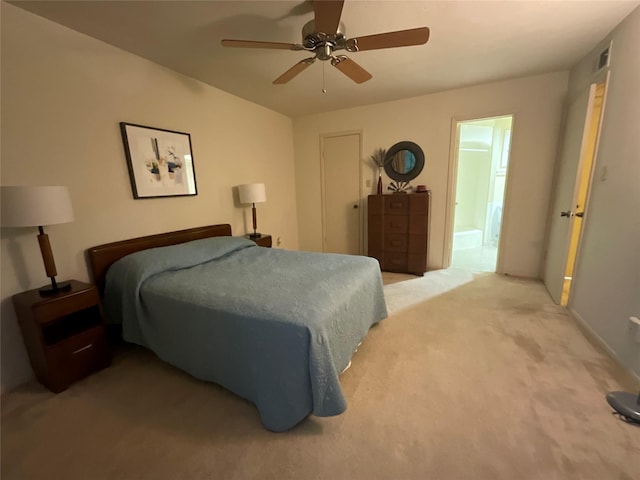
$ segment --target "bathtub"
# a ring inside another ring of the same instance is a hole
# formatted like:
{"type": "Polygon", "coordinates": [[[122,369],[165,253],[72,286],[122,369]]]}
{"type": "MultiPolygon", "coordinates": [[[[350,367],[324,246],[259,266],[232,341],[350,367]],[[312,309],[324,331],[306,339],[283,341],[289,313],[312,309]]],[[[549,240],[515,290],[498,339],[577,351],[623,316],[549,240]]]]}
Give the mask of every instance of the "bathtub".
{"type": "Polygon", "coordinates": [[[453,250],[469,249],[482,247],[483,231],[479,229],[470,229],[468,230],[454,232],[453,239],[453,250]]]}

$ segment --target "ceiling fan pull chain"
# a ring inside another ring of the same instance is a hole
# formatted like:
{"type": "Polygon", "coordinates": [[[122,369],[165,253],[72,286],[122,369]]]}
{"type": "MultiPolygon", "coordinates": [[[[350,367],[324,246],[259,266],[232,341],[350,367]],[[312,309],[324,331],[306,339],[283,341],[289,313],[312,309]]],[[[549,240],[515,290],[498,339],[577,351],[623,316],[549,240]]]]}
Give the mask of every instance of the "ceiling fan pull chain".
{"type": "Polygon", "coordinates": [[[328,93],[327,92],[325,85],[325,62],[322,62],[322,93],[324,94],[328,93]]]}

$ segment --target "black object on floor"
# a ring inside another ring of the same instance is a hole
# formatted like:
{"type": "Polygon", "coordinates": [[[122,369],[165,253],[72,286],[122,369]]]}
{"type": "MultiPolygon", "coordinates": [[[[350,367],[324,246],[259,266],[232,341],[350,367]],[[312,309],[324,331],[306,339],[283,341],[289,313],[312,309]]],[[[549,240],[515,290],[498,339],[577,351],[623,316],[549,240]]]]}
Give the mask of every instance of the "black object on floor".
{"type": "Polygon", "coordinates": [[[614,410],[612,413],[628,423],[640,426],[640,393],[637,395],[627,392],[616,391],[608,393],[606,399],[609,404],[614,410]]]}

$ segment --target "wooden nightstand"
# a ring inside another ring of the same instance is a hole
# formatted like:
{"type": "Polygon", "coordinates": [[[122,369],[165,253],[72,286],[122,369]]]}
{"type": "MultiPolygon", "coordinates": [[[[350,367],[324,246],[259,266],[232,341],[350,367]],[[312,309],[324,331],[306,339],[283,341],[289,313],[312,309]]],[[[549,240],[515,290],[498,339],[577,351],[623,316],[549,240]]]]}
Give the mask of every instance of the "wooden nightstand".
{"type": "Polygon", "coordinates": [[[73,382],[109,365],[111,361],[111,354],[104,326],[99,294],[95,286],[72,280],[70,290],[46,297],[40,295],[38,289],[27,291],[13,296],[13,302],[32,367],[38,380],[49,389],[57,393],[63,391],[73,382]]]}
{"type": "Polygon", "coordinates": [[[264,247],[272,247],[272,235],[260,234],[260,236],[258,237],[252,237],[249,235],[245,235],[245,237],[253,241],[258,245],[264,247]]]}

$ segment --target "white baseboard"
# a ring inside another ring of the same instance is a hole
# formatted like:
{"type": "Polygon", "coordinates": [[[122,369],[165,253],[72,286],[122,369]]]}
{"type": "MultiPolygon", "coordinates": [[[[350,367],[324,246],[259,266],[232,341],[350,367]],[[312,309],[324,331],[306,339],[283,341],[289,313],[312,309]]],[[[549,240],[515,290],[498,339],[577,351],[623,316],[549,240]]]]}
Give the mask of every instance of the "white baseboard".
{"type": "Polygon", "coordinates": [[[585,335],[596,344],[630,375],[638,382],[640,383],[640,377],[637,373],[625,366],[617,354],[593,329],[572,307],[568,307],[569,311],[574,318],[585,335]]]}

